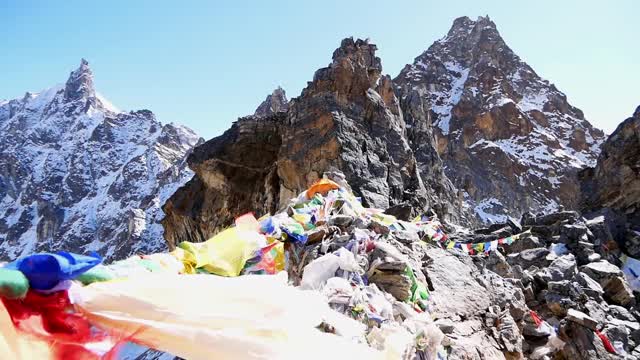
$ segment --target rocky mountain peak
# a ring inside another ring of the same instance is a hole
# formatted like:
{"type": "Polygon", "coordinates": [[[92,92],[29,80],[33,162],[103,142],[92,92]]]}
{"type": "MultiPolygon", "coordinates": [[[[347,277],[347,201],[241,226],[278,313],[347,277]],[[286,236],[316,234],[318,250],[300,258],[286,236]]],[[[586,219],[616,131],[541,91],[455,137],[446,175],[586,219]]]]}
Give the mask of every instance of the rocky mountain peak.
{"type": "Polygon", "coordinates": [[[492,31],[497,33],[497,28],[495,23],[488,16],[482,17],[483,16],[478,17],[475,21],[466,16],[462,16],[454,20],[454,21],[447,35],[447,37],[466,35],[470,34],[475,30],[476,32],[481,31],[492,31]]]}
{"type": "Polygon", "coordinates": [[[288,110],[289,102],[286,96],[285,90],[278,86],[271,94],[267,96],[265,100],[260,104],[254,113],[254,117],[255,116],[265,117],[280,112],[285,112],[288,110]]]}
{"type": "Polygon", "coordinates": [[[556,210],[563,207],[576,208],[577,170],[594,165],[605,134],[585,120],[582,112],[568,103],[567,97],[548,81],[543,79],[511,50],[501,37],[495,24],[487,17],[481,17],[474,21],[466,17],[456,19],[446,36],[435,42],[411,64],[406,66],[394,81],[396,92],[401,101],[407,125],[412,128],[433,124],[433,135],[436,139],[438,152],[443,160],[447,175],[464,194],[468,208],[474,210],[480,220],[488,222],[502,220],[509,214],[517,216],[527,210],[556,210]]]}
{"type": "Polygon", "coordinates": [[[301,97],[310,96],[316,93],[327,91],[336,91],[339,100],[343,103],[354,100],[362,99],[362,95],[370,88],[374,88],[380,77],[382,72],[382,67],[380,58],[374,55],[377,48],[375,44],[370,44],[368,40],[356,39],[355,42],[352,37],[343,39],[340,46],[334,51],[331,64],[327,67],[317,70],[313,79],[303,91],[301,97]]]}
{"type": "Polygon", "coordinates": [[[72,71],[65,85],[64,98],[67,102],[83,99],[94,98],[96,94],[93,81],[93,74],[89,66],[88,61],[83,58],[81,61],[80,65],[76,70],[72,71]]]}
{"type": "Polygon", "coordinates": [[[391,78],[382,74],[381,59],[375,56],[376,46],[365,40],[346,38],[334,52],[331,64],[317,71],[300,96],[292,100],[286,113],[277,113],[265,117],[251,116],[240,119],[222,135],[196,147],[187,161],[196,176],[171,197],[163,208],[167,215],[163,221],[166,238],[172,246],[181,241],[204,241],[216,232],[232,223],[234,215],[252,210],[259,216],[281,208],[324,174],[340,172],[364,205],[377,207],[405,219],[431,210],[446,220],[457,221],[460,217],[460,202],[451,183],[443,174],[442,164],[437,156],[433,137],[422,132],[415,138],[420,144],[423,163],[417,160],[406,136],[406,128],[391,78]]]}
{"type": "Polygon", "coordinates": [[[35,251],[49,251],[63,248],[74,249],[79,252],[96,251],[109,258],[120,258],[143,249],[156,250],[166,247],[159,221],[164,216],[160,207],[172,192],[191,178],[192,174],[186,167],[186,157],[200,138],[188,128],[160,124],[150,110],[131,111],[127,113],[119,111],[95,91],[92,74],[87,61],[83,59],[78,69],[72,72],[65,86],[56,86],[40,92],[28,93],[22,98],[0,103],[0,124],[3,130],[0,134],[0,260],[35,251]]]}

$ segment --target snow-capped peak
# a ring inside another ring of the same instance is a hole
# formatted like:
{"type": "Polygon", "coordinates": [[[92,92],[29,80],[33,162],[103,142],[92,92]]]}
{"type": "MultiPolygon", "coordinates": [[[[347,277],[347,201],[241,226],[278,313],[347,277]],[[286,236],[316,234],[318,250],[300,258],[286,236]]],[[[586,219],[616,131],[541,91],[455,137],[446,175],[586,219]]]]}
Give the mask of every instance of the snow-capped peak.
{"type": "Polygon", "coordinates": [[[582,112],[568,103],[566,96],[548,81],[543,79],[511,50],[501,37],[495,24],[488,16],[472,20],[467,17],[457,18],[447,35],[433,44],[411,64],[406,66],[394,81],[399,97],[403,99],[420,98],[426,105],[426,114],[419,116],[404,116],[408,126],[413,128],[413,119],[429,119],[433,125],[439,151],[445,163],[447,174],[459,188],[470,195],[466,198],[469,208],[475,208],[481,220],[496,219],[508,215],[517,216],[526,209],[547,209],[560,206],[574,207],[577,188],[576,171],[595,163],[604,134],[585,119],[582,112]],[[486,215],[492,210],[494,216],[486,215]]]}
{"type": "Polygon", "coordinates": [[[151,252],[166,247],[160,222],[164,215],[161,207],[168,196],[193,176],[186,164],[186,157],[201,139],[191,130],[183,126],[162,125],[149,110],[122,112],[94,90],[93,76],[87,61],[83,59],[78,69],[74,70],[65,84],[52,87],[37,93],[27,93],[23,98],[0,102],[0,260],[14,258],[24,252],[45,251],[62,248],[77,252],[96,251],[109,258],[122,258],[134,252],[151,252]]]}

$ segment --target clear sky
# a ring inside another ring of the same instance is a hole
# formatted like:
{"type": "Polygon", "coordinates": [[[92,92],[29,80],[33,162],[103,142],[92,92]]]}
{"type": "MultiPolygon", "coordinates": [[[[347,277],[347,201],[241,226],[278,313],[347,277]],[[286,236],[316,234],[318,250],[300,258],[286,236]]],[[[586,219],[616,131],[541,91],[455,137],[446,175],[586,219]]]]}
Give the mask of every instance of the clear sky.
{"type": "Polygon", "coordinates": [[[129,110],[148,108],[162,121],[186,124],[207,139],[220,134],[239,116],[252,113],[266,95],[280,84],[294,98],[312,77],[315,70],[328,64],[333,51],[345,36],[367,37],[377,44],[385,72],[394,76],[434,41],[445,35],[455,17],[489,15],[510,47],[545,78],[556,84],[593,124],[610,132],[640,104],[640,28],[638,24],[640,0],[594,1],[590,0],[486,1],[388,1],[321,0],[274,1],[166,1],[162,0],[54,1],[0,0],[0,99],[10,99],[64,82],[83,56],[89,61],[94,73],[97,90],[119,108],[129,110]]]}

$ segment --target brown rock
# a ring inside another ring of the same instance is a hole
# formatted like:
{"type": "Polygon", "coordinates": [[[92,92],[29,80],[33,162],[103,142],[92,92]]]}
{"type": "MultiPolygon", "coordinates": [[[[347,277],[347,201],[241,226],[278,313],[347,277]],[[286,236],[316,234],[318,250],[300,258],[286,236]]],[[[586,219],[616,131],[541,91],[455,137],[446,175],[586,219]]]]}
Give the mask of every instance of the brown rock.
{"type": "Polygon", "coordinates": [[[382,76],[381,60],[375,56],[376,46],[365,41],[347,38],[334,53],[331,65],[317,71],[300,96],[289,103],[287,112],[242,118],[220,137],[210,140],[194,150],[188,161],[196,175],[188,184],[176,192],[166,203],[163,224],[167,241],[172,245],[180,241],[204,241],[220,229],[230,225],[234,216],[253,210],[258,216],[276,211],[326,173],[340,171],[365,206],[386,209],[400,204],[411,217],[432,208],[444,220],[460,220],[462,211],[455,189],[445,177],[441,166],[429,166],[439,162],[433,138],[422,138],[421,149],[435,156],[432,162],[425,162],[420,166],[406,137],[403,116],[389,77],[382,76]]]}

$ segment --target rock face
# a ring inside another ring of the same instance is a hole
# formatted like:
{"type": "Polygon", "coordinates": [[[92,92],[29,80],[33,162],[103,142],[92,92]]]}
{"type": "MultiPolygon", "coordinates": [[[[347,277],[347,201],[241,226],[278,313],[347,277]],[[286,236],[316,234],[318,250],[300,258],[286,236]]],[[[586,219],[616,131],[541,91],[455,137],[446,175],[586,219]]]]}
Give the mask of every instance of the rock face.
{"type": "Polygon", "coordinates": [[[586,213],[593,213],[596,218],[603,213],[608,213],[609,221],[615,213],[617,219],[614,223],[610,221],[606,223],[603,230],[619,243],[627,253],[636,258],[640,257],[640,175],[638,171],[640,167],[640,105],[631,117],[622,122],[602,146],[602,151],[594,168],[586,169],[580,173],[582,200],[582,210],[586,213]]]}
{"type": "MultiPolygon", "coordinates": [[[[347,38],[333,54],[333,61],[328,67],[319,69],[298,98],[292,100],[286,113],[263,111],[264,106],[253,116],[240,119],[224,134],[195,149],[188,161],[197,176],[170,199],[164,209],[168,215],[163,222],[169,243],[205,240],[222,227],[228,226],[237,214],[255,210],[259,215],[276,210],[328,171],[340,170],[364,205],[385,209],[409,217],[430,208],[447,220],[460,220],[459,201],[455,190],[443,173],[440,161],[435,155],[430,158],[432,166],[420,166],[409,144],[402,112],[389,76],[382,76],[381,60],[375,56],[376,46],[365,41],[347,38]]],[[[431,130],[425,125],[426,134],[421,134],[422,152],[436,155],[433,139],[427,135],[431,130]]],[[[266,101],[273,103],[275,93],[266,101]]]]}
{"type": "Polygon", "coordinates": [[[583,188],[584,203],[582,208],[590,210],[596,210],[607,207],[629,214],[640,215],[640,175],[637,170],[640,165],[640,106],[638,106],[632,116],[623,121],[609,137],[604,144],[596,165],[593,169],[587,169],[581,175],[585,182],[583,188]]]}
{"type": "Polygon", "coordinates": [[[547,212],[563,207],[577,209],[576,194],[579,189],[576,173],[579,169],[594,165],[604,134],[585,120],[582,111],[568,104],[566,96],[552,84],[542,78],[510,49],[499,34],[494,23],[487,17],[480,17],[475,22],[464,16],[455,20],[448,34],[415,59],[414,63],[406,66],[394,80],[395,89],[400,100],[412,146],[419,162],[437,155],[420,149],[420,137],[432,123],[437,141],[437,149],[444,162],[446,174],[464,194],[466,205],[474,210],[479,219],[487,222],[504,221],[506,213],[517,216],[528,210],[547,212]]]}
{"type": "Polygon", "coordinates": [[[186,185],[176,191],[162,208],[167,215],[162,221],[165,231],[165,238],[171,246],[182,241],[204,241],[221,228],[230,225],[234,218],[243,213],[254,211],[260,214],[275,213],[279,206],[280,181],[277,172],[276,162],[281,144],[281,126],[286,120],[284,113],[263,117],[250,116],[240,119],[221,136],[211,140],[196,148],[188,158],[189,167],[197,174],[186,185]]]}
{"type": "Polygon", "coordinates": [[[265,100],[259,106],[255,111],[254,116],[263,117],[275,114],[281,112],[287,112],[289,103],[287,99],[285,91],[280,87],[276,88],[272,94],[267,96],[265,100]]]}
{"type": "Polygon", "coordinates": [[[149,110],[121,112],[95,92],[93,81],[93,75],[86,61],[82,60],[80,67],[72,72],[65,86],[57,86],[38,93],[28,93],[22,98],[0,103],[0,260],[38,251],[69,249],[79,252],[96,251],[110,258],[120,258],[135,252],[148,252],[165,248],[162,228],[159,221],[163,216],[160,207],[172,192],[191,177],[192,173],[186,166],[186,156],[200,139],[188,128],[171,124],[162,125],[149,110]]]}

